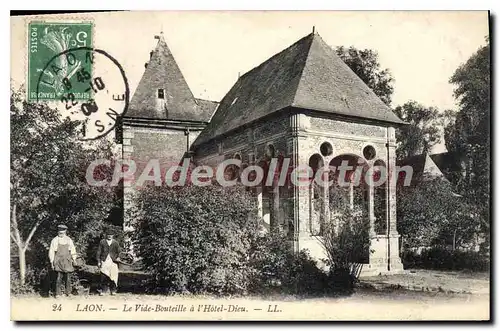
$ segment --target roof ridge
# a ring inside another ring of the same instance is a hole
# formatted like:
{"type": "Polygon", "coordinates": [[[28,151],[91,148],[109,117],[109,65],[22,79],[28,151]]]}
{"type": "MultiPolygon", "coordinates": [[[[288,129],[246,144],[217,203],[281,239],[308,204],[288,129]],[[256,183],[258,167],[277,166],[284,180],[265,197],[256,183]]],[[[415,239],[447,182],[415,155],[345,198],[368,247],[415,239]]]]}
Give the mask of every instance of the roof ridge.
{"type": "MultiPolygon", "coordinates": [[[[330,89],[335,88],[339,94],[340,99],[346,103],[344,107],[337,105],[341,108],[349,108],[339,112],[351,117],[359,117],[386,122],[398,123],[403,124],[404,122],[396,116],[390,107],[384,103],[364,81],[346,64],[336,52],[335,49],[323,40],[319,33],[316,32],[311,34],[312,36],[309,51],[298,86],[299,88],[294,98],[294,102],[293,106],[300,108],[306,108],[318,111],[324,111],[331,105],[323,104],[321,108],[317,101],[315,107],[311,107],[311,100],[304,100],[303,95],[311,93],[312,89],[308,80],[308,75],[322,74],[324,73],[316,72],[314,68],[318,67],[318,63],[314,62],[320,59],[319,55],[324,55],[333,62],[324,65],[336,66],[335,70],[330,73],[331,77],[338,77],[344,74],[344,80],[340,81],[333,81],[333,86],[329,86],[330,89]],[[364,92],[357,98],[368,98],[379,109],[375,112],[367,112],[356,114],[355,110],[360,107],[354,107],[348,103],[354,96],[349,97],[350,91],[346,91],[345,87],[347,81],[351,81],[351,91],[358,90],[364,92]]],[[[338,113],[335,107],[328,112],[334,113],[338,113]]]]}
{"type": "MultiPolygon", "coordinates": [[[[237,81],[241,79],[245,76],[259,68],[265,66],[268,62],[274,58],[281,56],[283,52],[284,53],[288,51],[296,45],[300,43],[304,40],[310,37],[314,34],[312,33],[309,34],[301,38],[292,44],[281,51],[277,53],[266,59],[258,65],[241,75],[240,76],[237,81]]],[[[312,45],[312,39],[314,38],[311,38],[311,43],[312,45]]],[[[309,49],[310,47],[311,45],[309,45],[309,49]]]]}
{"type": "Polygon", "coordinates": [[[305,60],[303,65],[301,71],[297,86],[296,86],[291,106],[296,106],[296,103],[297,93],[301,84],[303,78],[304,72],[304,70],[310,57],[311,47],[312,49],[312,43],[317,33],[313,32],[312,33],[306,36],[306,38],[309,37],[311,38],[308,48],[307,55],[305,56],[305,60]]]}

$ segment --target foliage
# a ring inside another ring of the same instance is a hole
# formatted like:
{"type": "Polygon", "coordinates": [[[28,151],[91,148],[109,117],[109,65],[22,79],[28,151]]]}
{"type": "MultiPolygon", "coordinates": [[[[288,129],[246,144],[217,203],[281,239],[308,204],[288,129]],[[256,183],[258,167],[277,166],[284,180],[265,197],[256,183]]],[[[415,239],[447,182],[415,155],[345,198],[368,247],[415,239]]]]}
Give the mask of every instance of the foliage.
{"type": "Polygon", "coordinates": [[[430,152],[433,146],[440,142],[441,133],[440,126],[441,116],[437,108],[431,107],[426,107],[414,101],[410,101],[401,106],[397,106],[394,110],[397,115],[404,121],[409,124],[402,126],[396,131],[396,138],[398,143],[398,147],[396,152],[398,158],[403,159],[416,155],[430,152]]]}
{"type": "Polygon", "coordinates": [[[322,235],[319,240],[326,252],[333,282],[340,283],[340,288],[352,289],[354,281],[356,277],[356,265],[361,262],[365,261],[370,248],[369,229],[370,225],[368,219],[361,213],[348,207],[337,211],[336,217],[332,217],[329,221],[324,223],[322,235]]]}
{"type": "Polygon", "coordinates": [[[402,236],[404,249],[415,249],[420,247],[443,246],[449,246],[453,248],[466,248],[474,244],[476,239],[475,234],[478,228],[478,218],[471,206],[466,203],[463,198],[453,193],[450,183],[438,178],[431,181],[425,181],[413,186],[405,187],[398,187],[397,222],[399,232],[402,236]]]}
{"type": "Polygon", "coordinates": [[[328,275],[318,268],[315,261],[304,251],[297,254],[292,251],[291,242],[285,233],[278,229],[270,233],[266,233],[256,217],[257,211],[254,198],[241,187],[224,188],[216,186],[203,187],[193,186],[186,186],[181,188],[147,187],[138,194],[137,208],[141,210],[135,213],[133,240],[134,247],[146,271],[153,276],[152,283],[157,285],[156,291],[171,293],[208,293],[220,295],[253,293],[258,294],[268,294],[272,293],[309,295],[329,292],[328,275]]]}
{"type": "MultiPolygon", "coordinates": [[[[79,253],[84,253],[92,239],[101,232],[102,226],[112,207],[117,204],[118,197],[114,188],[89,186],[85,177],[88,165],[94,160],[103,158],[111,159],[112,155],[111,144],[105,140],[89,143],[84,143],[78,139],[79,122],[64,118],[58,110],[51,108],[46,104],[31,104],[24,101],[25,91],[11,91],[11,175],[10,179],[11,189],[11,240],[15,245],[13,255],[19,259],[19,270],[21,282],[26,278],[26,262],[33,268],[40,270],[47,265],[50,240],[56,235],[56,224],[63,223],[68,226],[68,233],[73,239],[79,253]]],[[[111,169],[103,168],[99,175],[105,178],[111,177],[111,169]]]]}
{"type": "Polygon", "coordinates": [[[250,254],[251,279],[249,288],[251,292],[268,294],[274,292],[282,294],[310,295],[324,293],[328,291],[328,279],[326,273],[321,270],[317,267],[317,262],[311,258],[308,252],[304,250],[295,255],[291,249],[291,243],[285,235],[280,233],[273,233],[257,237],[250,254]]]}
{"type": "Polygon", "coordinates": [[[490,71],[490,47],[488,39],[487,45],[483,46],[462,65],[458,68],[450,79],[450,83],[456,86],[454,94],[459,104],[459,109],[454,121],[450,121],[445,128],[445,140],[448,151],[462,155],[463,171],[457,174],[460,178],[456,190],[479,212],[481,221],[481,231],[489,243],[490,225],[489,203],[490,199],[490,139],[491,108],[490,71]]]}
{"type": "Polygon", "coordinates": [[[30,294],[35,292],[36,290],[35,284],[37,284],[37,280],[35,276],[35,272],[30,268],[27,269],[24,282],[21,282],[20,276],[18,271],[11,267],[10,274],[10,289],[11,293],[16,295],[21,294],[30,294]]]}
{"type": "Polygon", "coordinates": [[[138,204],[143,212],[138,215],[135,221],[134,246],[145,268],[154,278],[155,283],[163,290],[168,292],[211,293],[219,294],[226,293],[241,293],[246,290],[248,282],[248,254],[258,230],[255,200],[250,198],[247,192],[239,187],[234,188],[186,186],[181,188],[155,187],[148,187],[141,191],[138,198],[138,204]]]}
{"type": "Polygon", "coordinates": [[[402,259],[405,269],[412,268],[417,268],[441,270],[460,270],[483,271],[489,271],[489,259],[483,254],[479,252],[470,250],[452,250],[440,247],[434,247],[432,248],[423,250],[419,253],[412,251],[404,251],[402,255],[402,259]]]}
{"type": "Polygon", "coordinates": [[[336,48],[336,51],[338,55],[358,76],[385,104],[390,105],[392,96],[394,89],[392,85],[395,82],[389,69],[381,69],[377,52],[369,49],[359,50],[352,46],[348,48],[341,46],[336,48]]]}

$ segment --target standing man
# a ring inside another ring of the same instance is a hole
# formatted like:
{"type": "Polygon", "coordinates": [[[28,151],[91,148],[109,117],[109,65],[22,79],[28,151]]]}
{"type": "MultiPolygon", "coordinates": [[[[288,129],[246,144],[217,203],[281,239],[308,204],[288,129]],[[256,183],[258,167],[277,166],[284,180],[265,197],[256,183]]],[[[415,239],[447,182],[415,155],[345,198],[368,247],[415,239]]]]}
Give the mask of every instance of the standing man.
{"type": "Polygon", "coordinates": [[[105,291],[106,293],[109,287],[110,295],[114,295],[116,292],[118,281],[118,265],[117,265],[120,249],[119,245],[117,241],[113,239],[113,233],[109,228],[106,232],[105,239],[101,239],[97,252],[97,259],[101,274],[101,288],[100,295],[104,295],[105,291]]]}
{"type": "Polygon", "coordinates": [[[58,225],[58,235],[52,239],[49,250],[49,258],[52,268],[57,274],[55,297],[59,297],[61,294],[61,289],[62,283],[64,280],[65,288],[65,295],[68,296],[71,294],[71,281],[70,276],[74,269],[74,262],[77,256],[74,244],[71,238],[66,235],[67,226],[63,225],[58,225]]]}

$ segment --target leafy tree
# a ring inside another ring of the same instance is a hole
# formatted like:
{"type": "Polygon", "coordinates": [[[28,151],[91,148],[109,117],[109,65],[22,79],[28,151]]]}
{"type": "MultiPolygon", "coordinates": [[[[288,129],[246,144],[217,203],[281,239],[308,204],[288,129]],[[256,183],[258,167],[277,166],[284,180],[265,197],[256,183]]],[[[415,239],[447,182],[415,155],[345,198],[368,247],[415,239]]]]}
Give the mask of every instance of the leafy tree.
{"type": "Polygon", "coordinates": [[[478,226],[477,215],[461,196],[454,194],[450,183],[440,178],[432,180],[423,181],[411,186],[398,186],[397,223],[398,229],[403,238],[403,246],[410,249],[421,247],[441,246],[445,247],[449,245],[453,248],[467,248],[474,244],[476,239],[474,234],[478,226]]]}
{"type": "Polygon", "coordinates": [[[438,110],[433,107],[426,107],[414,101],[409,101],[401,106],[397,106],[394,110],[397,115],[404,121],[408,123],[397,130],[396,136],[398,144],[397,153],[397,157],[403,159],[412,156],[424,153],[429,153],[434,145],[440,142],[440,138],[441,134],[440,125],[442,117],[438,110]]]}
{"type": "Polygon", "coordinates": [[[457,69],[450,79],[450,83],[456,86],[454,94],[459,104],[459,110],[454,121],[450,121],[445,130],[445,139],[447,150],[463,156],[463,164],[462,179],[457,189],[464,197],[480,211],[482,222],[482,231],[488,240],[489,236],[489,211],[490,189],[490,128],[491,118],[490,61],[490,47],[488,39],[487,44],[482,47],[457,69]]]}
{"type": "Polygon", "coordinates": [[[337,55],[365,82],[382,101],[388,105],[390,105],[394,89],[392,85],[395,82],[389,69],[381,69],[377,52],[369,49],[360,50],[352,46],[348,48],[341,46],[336,48],[337,55]]]}
{"type": "MultiPolygon", "coordinates": [[[[117,197],[113,188],[107,187],[95,187],[88,184],[85,177],[87,168],[91,161],[101,158],[111,159],[112,152],[108,143],[101,141],[91,144],[85,144],[77,139],[80,123],[61,116],[58,110],[50,108],[45,104],[31,104],[24,101],[24,89],[11,92],[11,168],[10,184],[11,188],[10,207],[11,211],[10,236],[19,260],[19,274],[21,285],[25,283],[27,264],[27,253],[33,254],[32,267],[39,267],[48,260],[47,251],[50,241],[55,235],[55,228],[58,223],[65,223],[68,227],[68,234],[73,237],[80,253],[85,251],[88,240],[99,231],[101,225],[116,202],[117,197]]],[[[102,168],[98,175],[104,178],[111,176],[111,169],[102,168]]]]}

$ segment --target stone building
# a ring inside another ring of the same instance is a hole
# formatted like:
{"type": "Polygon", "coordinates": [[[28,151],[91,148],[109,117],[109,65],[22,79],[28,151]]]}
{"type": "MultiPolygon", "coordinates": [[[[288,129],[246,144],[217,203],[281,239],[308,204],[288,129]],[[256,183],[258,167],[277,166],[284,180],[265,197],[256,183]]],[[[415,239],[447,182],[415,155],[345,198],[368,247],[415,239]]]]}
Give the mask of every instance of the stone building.
{"type": "MultiPolygon", "coordinates": [[[[314,172],[323,171],[331,175],[323,166],[338,166],[344,161],[351,166],[361,165],[363,173],[378,165],[394,169],[396,160],[395,127],[404,123],[386,106],[316,33],[311,33],[240,77],[219,104],[194,98],[162,36],[153,52],[123,123],[123,156],[133,158],[160,157],[176,163],[186,155],[196,164],[215,167],[226,159],[238,159],[245,165],[266,165],[270,159],[289,160],[289,167],[310,166],[314,172]]],[[[273,178],[270,186],[260,185],[252,189],[259,202],[259,213],[271,228],[279,226],[287,230],[295,251],[308,249],[313,256],[320,258],[325,256],[318,239],[321,234],[321,225],[336,214],[338,192],[332,187],[311,184],[304,188],[289,184],[281,185],[273,178]]],[[[370,248],[362,270],[363,275],[403,271],[399,253],[399,237],[396,226],[396,184],[388,175],[388,181],[380,186],[350,184],[341,191],[350,207],[357,206],[370,221],[370,248]]],[[[347,175],[347,181],[353,181],[353,171],[347,175]]]]}

